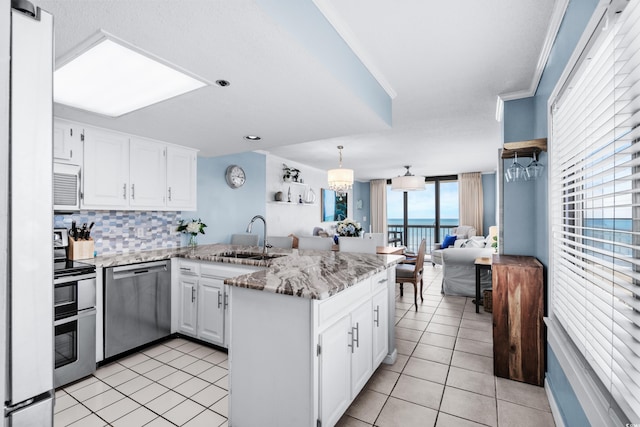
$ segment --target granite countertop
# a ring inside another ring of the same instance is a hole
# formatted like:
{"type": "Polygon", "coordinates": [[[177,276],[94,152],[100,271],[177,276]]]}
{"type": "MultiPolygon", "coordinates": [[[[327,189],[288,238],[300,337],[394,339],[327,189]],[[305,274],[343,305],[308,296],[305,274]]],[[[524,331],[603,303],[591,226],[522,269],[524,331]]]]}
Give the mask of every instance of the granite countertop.
{"type": "Polygon", "coordinates": [[[223,244],[201,245],[195,248],[183,247],[178,248],[144,251],[128,254],[104,256],[82,261],[101,267],[111,267],[136,263],[164,260],[176,257],[196,260],[263,267],[262,270],[232,278],[226,279],[225,283],[229,285],[312,299],[325,299],[400,262],[405,257],[398,255],[382,255],[328,251],[269,248],[269,255],[279,254],[284,256],[268,259],[255,259],[222,257],[221,255],[229,252],[261,254],[262,247],[242,246],[223,244]]]}

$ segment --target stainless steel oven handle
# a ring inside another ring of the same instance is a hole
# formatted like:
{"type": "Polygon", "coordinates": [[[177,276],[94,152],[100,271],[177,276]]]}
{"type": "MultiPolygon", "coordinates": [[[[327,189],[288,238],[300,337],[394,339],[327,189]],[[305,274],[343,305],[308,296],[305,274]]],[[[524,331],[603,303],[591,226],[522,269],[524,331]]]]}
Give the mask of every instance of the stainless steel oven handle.
{"type": "Polygon", "coordinates": [[[75,321],[79,320],[83,318],[96,315],[96,311],[95,307],[90,309],[80,311],[77,315],[76,315],[68,317],[54,321],[54,326],[58,326],[75,321]]]}
{"type": "Polygon", "coordinates": [[[80,281],[82,280],[95,279],[96,277],[96,273],[87,273],[89,274],[77,275],[72,275],[54,279],[54,285],[62,284],[80,281]]]}

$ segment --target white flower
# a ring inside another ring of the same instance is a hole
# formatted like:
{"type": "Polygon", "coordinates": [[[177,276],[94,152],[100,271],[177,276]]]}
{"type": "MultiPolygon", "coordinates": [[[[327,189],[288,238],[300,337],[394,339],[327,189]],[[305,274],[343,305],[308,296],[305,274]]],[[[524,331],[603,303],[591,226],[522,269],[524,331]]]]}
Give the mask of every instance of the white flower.
{"type": "Polygon", "coordinates": [[[196,222],[191,222],[187,224],[186,232],[196,234],[200,231],[200,224],[196,222]]]}

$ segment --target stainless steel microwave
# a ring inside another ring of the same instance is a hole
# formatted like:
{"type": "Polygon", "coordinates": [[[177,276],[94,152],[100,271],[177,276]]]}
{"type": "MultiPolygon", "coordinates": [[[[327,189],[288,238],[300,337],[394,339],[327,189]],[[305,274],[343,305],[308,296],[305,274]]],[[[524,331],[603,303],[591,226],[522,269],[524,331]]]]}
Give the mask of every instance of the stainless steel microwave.
{"type": "Polygon", "coordinates": [[[53,197],[54,211],[76,211],[80,209],[80,176],[81,170],[80,166],[54,162],[53,171],[53,197]]]}

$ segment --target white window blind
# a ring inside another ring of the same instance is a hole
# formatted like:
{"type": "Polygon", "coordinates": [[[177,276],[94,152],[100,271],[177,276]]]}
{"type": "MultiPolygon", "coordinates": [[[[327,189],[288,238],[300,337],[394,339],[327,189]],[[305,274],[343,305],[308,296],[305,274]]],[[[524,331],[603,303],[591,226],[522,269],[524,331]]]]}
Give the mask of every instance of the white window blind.
{"type": "Polygon", "coordinates": [[[588,364],[593,373],[610,394],[610,407],[623,412],[629,422],[640,422],[640,111],[640,0],[632,0],[622,12],[601,27],[553,106],[550,152],[550,198],[553,265],[550,273],[552,314],[561,324],[588,364]]]}

